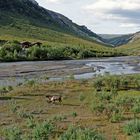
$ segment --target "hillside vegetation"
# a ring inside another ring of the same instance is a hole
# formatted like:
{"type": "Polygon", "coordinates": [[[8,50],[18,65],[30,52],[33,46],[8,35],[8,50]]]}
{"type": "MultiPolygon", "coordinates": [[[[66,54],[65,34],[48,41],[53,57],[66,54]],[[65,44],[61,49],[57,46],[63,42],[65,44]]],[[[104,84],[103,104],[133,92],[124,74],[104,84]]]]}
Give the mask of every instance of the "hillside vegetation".
{"type": "Polygon", "coordinates": [[[40,60],[54,60],[73,59],[80,59],[92,57],[99,57],[116,56],[123,55],[123,54],[114,50],[108,48],[106,49],[101,48],[103,47],[98,46],[94,48],[93,46],[87,43],[87,45],[82,44],[84,43],[77,45],[73,44],[69,44],[49,43],[45,43],[40,46],[34,45],[32,47],[26,48],[22,48],[22,47],[18,41],[13,41],[9,42],[3,42],[0,48],[0,61],[14,61],[40,60]]]}
{"type": "Polygon", "coordinates": [[[1,0],[0,3],[0,11],[1,11],[0,15],[1,19],[0,20],[0,24],[1,26],[10,25],[14,26],[15,25],[24,23],[24,25],[22,26],[31,25],[37,27],[41,27],[53,30],[59,32],[69,34],[75,36],[82,37],[91,40],[95,40],[101,42],[101,40],[102,38],[95,33],[89,30],[87,27],[78,25],[78,24],[71,22],[73,21],[64,16],[60,14],[46,9],[40,6],[39,6],[37,2],[32,0],[5,0],[1,0]]]}
{"type": "Polygon", "coordinates": [[[30,60],[47,60],[76,59],[92,57],[100,57],[115,56],[119,56],[126,55],[117,50],[102,44],[96,41],[91,41],[81,38],[70,35],[60,32],[55,31],[47,28],[32,26],[34,25],[19,23],[21,24],[12,24],[5,26],[0,27],[0,60],[3,61],[9,61],[30,60]],[[23,49],[19,43],[23,41],[27,41],[34,42],[40,41],[39,42],[43,43],[41,47],[35,46],[28,48],[30,49],[23,50],[23,49]]]}
{"type": "Polygon", "coordinates": [[[122,46],[118,47],[117,49],[129,55],[136,55],[140,56],[140,39],[138,39],[134,41],[122,46]]]}

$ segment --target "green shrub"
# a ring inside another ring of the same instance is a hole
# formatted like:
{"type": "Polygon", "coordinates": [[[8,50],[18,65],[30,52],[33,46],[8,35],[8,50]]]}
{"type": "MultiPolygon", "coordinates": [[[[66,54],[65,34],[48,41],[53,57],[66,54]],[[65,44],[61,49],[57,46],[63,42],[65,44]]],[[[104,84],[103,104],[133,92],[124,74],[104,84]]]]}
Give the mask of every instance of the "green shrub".
{"type": "Polygon", "coordinates": [[[6,140],[22,140],[22,133],[20,129],[16,127],[10,127],[8,128],[3,130],[4,132],[4,136],[6,140]]]}
{"type": "Polygon", "coordinates": [[[78,114],[76,112],[72,112],[71,116],[72,114],[72,117],[77,117],[78,114]]]}
{"type": "Polygon", "coordinates": [[[98,114],[103,113],[103,112],[105,108],[105,104],[101,102],[93,102],[90,107],[92,112],[96,112],[96,114],[98,114]]]}
{"type": "Polygon", "coordinates": [[[98,79],[94,81],[93,85],[96,90],[97,91],[101,91],[103,85],[102,78],[98,78],[98,79]]]}
{"type": "Polygon", "coordinates": [[[114,110],[111,116],[110,121],[114,123],[121,121],[123,118],[123,112],[117,112],[117,114],[114,110]]]}
{"type": "Polygon", "coordinates": [[[86,97],[85,96],[82,92],[79,96],[79,99],[82,103],[84,101],[86,97]]]}
{"type": "Polygon", "coordinates": [[[131,110],[134,114],[134,117],[138,117],[136,115],[140,113],[140,104],[139,103],[135,103],[131,110]]]}
{"type": "Polygon", "coordinates": [[[60,136],[59,140],[105,140],[105,138],[103,136],[96,132],[92,130],[88,129],[82,129],[78,127],[69,127],[67,131],[66,131],[60,136]]]}
{"type": "Polygon", "coordinates": [[[3,94],[8,92],[6,87],[0,87],[0,94],[3,94]]]}
{"type": "Polygon", "coordinates": [[[12,91],[13,89],[13,87],[12,86],[8,86],[7,89],[8,91],[12,91]]]}
{"type": "Polygon", "coordinates": [[[136,133],[138,134],[134,134],[132,138],[132,140],[140,140],[140,133],[136,133]]]}
{"type": "Polygon", "coordinates": [[[15,100],[11,100],[9,105],[10,107],[10,109],[12,113],[16,113],[20,107],[21,106],[18,106],[16,101],[15,100]]]}
{"type": "Polygon", "coordinates": [[[38,124],[33,128],[32,133],[33,140],[48,140],[52,133],[54,129],[53,125],[51,123],[44,121],[46,122],[44,122],[40,124],[38,124]]]}
{"type": "Polygon", "coordinates": [[[136,119],[134,120],[133,120],[129,122],[124,126],[123,130],[127,135],[131,135],[136,134],[140,132],[140,120],[136,119]]]}
{"type": "Polygon", "coordinates": [[[31,118],[27,118],[27,127],[32,128],[33,128],[37,125],[36,124],[34,119],[30,117],[31,118]]]}
{"type": "Polygon", "coordinates": [[[33,118],[33,115],[31,113],[27,112],[23,109],[17,111],[17,115],[22,118],[33,118]]]}
{"type": "Polygon", "coordinates": [[[132,110],[130,109],[132,108],[135,101],[135,98],[133,97],[124,96],[122,97],[123,96],[118,96],[115,100],[115,102],[116,106],[123,107],[124,109],[124,111],[132,110]]]}
{"type": "Polygon", "coordinates": [[[103,92],[99,92],[96,94],[98,99],[102,102],[103,101],[105,101],[110,102],[110,101],[112,98],[112,94],[110,92],[106,92],[102,91],[103,92]]]}
{"type": "Polygon", "coordinates": [[[65,116],[61,115],[56,115],[56,117],[55,115],[51,121],[56,121],[54,122],[58,121],[62,121],[67,119],[68,118],[64,115],[65,116]]]}

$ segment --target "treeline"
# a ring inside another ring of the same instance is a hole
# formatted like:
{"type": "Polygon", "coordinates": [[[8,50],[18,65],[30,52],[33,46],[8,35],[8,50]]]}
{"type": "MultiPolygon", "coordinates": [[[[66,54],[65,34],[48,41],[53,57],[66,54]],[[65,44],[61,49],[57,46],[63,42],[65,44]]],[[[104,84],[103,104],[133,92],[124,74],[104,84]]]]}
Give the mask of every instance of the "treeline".
{"type": "Polygon", "coordinates": [[[0,46],[0,61],[25,61],[36,60],[55,60],[74,59],[80,59],[92,57],[101,57],[118,56],[122,56],[123,54],[114,50],[108,51],[99,50],[95,50],[93,47],[77,45],[78,46],[66,45],[59,45],[61,44],[55,45],[41,45],[40,47],[36,45],[33,46],[25,49],[23,49],[18,41],[11,41],[13,42],[8,42],[0,46]]]}

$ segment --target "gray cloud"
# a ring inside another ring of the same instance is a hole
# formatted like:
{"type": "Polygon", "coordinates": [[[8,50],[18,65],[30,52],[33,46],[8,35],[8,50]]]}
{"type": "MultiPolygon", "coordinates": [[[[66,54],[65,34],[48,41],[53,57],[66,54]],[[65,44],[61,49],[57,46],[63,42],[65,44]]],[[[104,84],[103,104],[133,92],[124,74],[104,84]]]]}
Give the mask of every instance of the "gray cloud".
{"type": "Polygon", "coordinates": [[[72,0],[37,0],[40,4],[41,5],[46,8],[60,13],[63,14],[74,21],[75,22],[81,25],[85,25],[92,30],[98,33],[126,33],[135,32],[139,30],[140,30],[140,4],[139,0],[89,0],[76,0],[78,1],[72,0]],[[132,28],[127,28],[130,27],[132,28]]]}
{"type": "Polygon", "coordinates": [[[110,13],[114,15],[116,15],[120,17],[123,17],[127,19],[132,19],[135,23],[135,21],[138,22],[139,21],[140,23],[140,9],[138,10],[128,10],[118,9],[114,9],[108,12],[109,13],[110,13]]]}

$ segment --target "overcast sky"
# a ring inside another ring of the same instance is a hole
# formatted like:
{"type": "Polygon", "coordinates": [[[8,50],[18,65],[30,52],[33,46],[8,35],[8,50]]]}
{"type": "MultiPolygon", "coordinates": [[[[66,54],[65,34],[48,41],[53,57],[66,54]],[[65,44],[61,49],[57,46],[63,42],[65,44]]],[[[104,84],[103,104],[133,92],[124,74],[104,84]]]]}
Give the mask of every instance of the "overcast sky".
{"type": "Polygon", "coordinates": [[[122,34],[135,32],[140,31],[140,0],[36,0],[40,5],[46,8],[60,13],[64,15],[73,20],[73,22],[77,23],[81,25],[86,25],[88,28],[97,33],[114,34],[122,34]]]}

